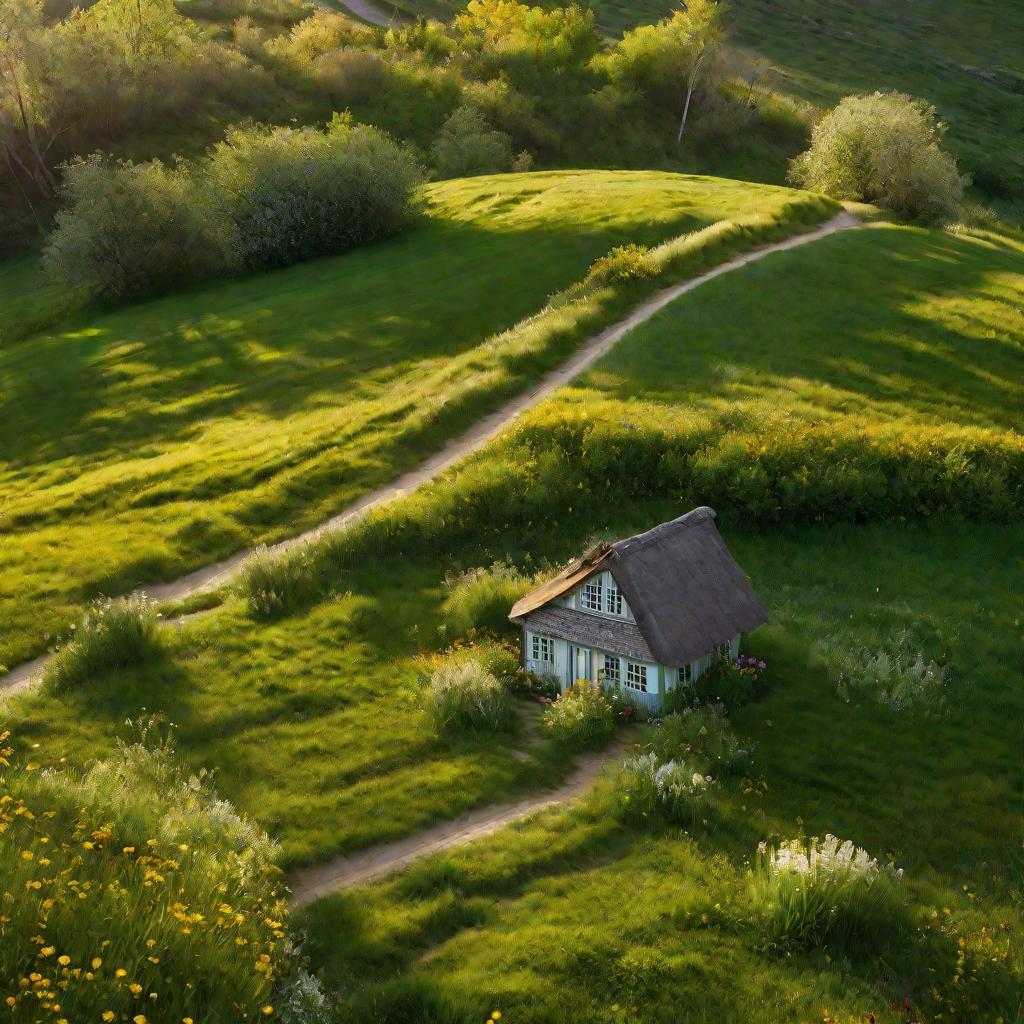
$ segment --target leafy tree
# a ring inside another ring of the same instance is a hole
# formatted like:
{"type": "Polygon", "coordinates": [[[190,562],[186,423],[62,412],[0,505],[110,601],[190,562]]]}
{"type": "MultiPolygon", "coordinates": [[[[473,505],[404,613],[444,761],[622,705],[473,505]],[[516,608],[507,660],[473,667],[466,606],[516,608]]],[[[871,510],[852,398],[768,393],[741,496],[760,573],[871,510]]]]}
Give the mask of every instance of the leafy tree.
{"type": "Polygon", "coordinates": [[[608,71],[613,82],[637,91],[650,102],[676,110],[681,96],[683,101],[676,142],[682,142],[695,92],[714,79],[717,59],[725,38],[725,6],[712,0],[688,0],[684,7],[655,25],[644,25],[626,33],[608,59],[608,71]]]}
{"type": "Polygon", "coordinates": [[[441,134],[430,148],[430,160],[441,177],[456,177],[508,171],[514,163],[510,136],[504,132],[493,130],[479,110],[469,105],[461,105],[445,121],[441,134]]]}
{"type": "Polygon", "coordinates": [[[954,158],[940,147],[945,128],[937,119],[934,107],[904,94],[877,92],[871,95],[846,97],[813,128],[810,148],[791,161],[790,180],[806,188],[838,198],[878,203],[903,216],[932,222],[955,216],[961,207],[966,179],[959,174],[954,158]]]}

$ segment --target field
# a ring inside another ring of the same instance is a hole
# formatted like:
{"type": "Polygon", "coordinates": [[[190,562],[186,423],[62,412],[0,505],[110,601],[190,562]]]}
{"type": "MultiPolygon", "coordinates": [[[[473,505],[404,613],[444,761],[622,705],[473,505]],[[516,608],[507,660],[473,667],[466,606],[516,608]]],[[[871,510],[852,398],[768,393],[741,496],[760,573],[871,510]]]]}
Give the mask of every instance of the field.
{"type": "MultiPolygon", "coordinates": [[[[320,901],[304,915],[314,962],[345,997],[353,1020],[481,1021],[496,1007],[511,1022],[752,1021],[863,1021],[871,1011],[879,1021],[1014,1019],[1020,964],[1019,772],[1021,699],[1015,665],[1023,638],[1014,593],[1023,567],[1021,527],[879,526],[809,527],[768,534],[725,533],[765,601],[773,622],[751,641],[772,666],[772,688],[766,699],[734,715],[736,732],[757,743],[753,772],[719,791],[710,825],[692,836],[676,830],[652,834],[616,825],[600,792],[590,807],[549,813],[492,841],[431,859],[390,882],[320,901]],[[845,956],[832,949],[776,956],[761,948],[747,896],[747,867],[760,840],[801,832],[844,836],[904,866],[914,901],[912,932],[875,956],[845,956]],[[870,644],[898,624],[910,626],[934,655],[948,654],[954,673],[948,717],[932,721],[841,702],[829,681],[821,643],[870,644]],[[960,938],[968,967],[956,966],[960,938]]],[[[648,505],[622,526],[664,517],[671,509],[648,505]]]]}
{"type": "Polygon", "coordinates": [[[0,277],[0,287],[11,300],[0,326],[15,339],[0,348],[0,387],[5,407],[0,429],[0,485],[5,495],[0,568],[0,663],[12,665],[43,648],[88,598],[171,577],[254,543],[292,534],[415,464],[498,400],[517,392],[597,327],[621,314],[636,295],[607,293],[551,334],[502,349],[482,343],[543,308],[549,296],[581,278],[592,261],[623,241],[650,244],[721,221],[754,222],[768,236],[826,216],[829,208],[793,191],[656,173],[555,173],[449,182],[427,188],[423,221],[403,236],[340,257],[108,311],[81,308],[37,334],[16,339],[26,326],[57,316],[54,291],[36,283],[26,261],[10,265],[0,277]]]}

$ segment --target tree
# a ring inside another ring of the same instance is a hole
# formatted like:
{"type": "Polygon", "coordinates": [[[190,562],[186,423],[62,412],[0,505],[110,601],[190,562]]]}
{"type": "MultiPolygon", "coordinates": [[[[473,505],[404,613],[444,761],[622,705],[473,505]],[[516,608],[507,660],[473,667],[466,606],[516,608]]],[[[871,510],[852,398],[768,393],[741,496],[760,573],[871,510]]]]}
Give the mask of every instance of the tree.
{"type": "Polygon", "coordinates": [[[685,6],[657,24],[641,26],[625,34],[608,59],[608,72],[613,81],[639,93],[649,102],[668,109],[678,110],[681,86],[683,90],[683,105],[677,133],[677,142],[682,142],[695,93],[711,80],[725,36],[724,20],[725,6],[712,0],[688,0],[685,6]]]}

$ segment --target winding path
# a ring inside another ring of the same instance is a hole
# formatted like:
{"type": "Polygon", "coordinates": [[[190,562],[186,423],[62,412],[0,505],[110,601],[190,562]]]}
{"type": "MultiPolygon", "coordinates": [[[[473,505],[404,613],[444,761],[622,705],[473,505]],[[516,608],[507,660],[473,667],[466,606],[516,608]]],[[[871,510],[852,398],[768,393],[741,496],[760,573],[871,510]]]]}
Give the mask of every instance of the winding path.
{"type": "MultiPolygon", "coordinates": [[[[635,308],[628,316],[589,339],[562,365],[544,375],[534,387],[506,403],[478,422],[465,434],[452,440],[430,458],[392,482],[369,493],[319,526],[270,547],[271,552],[286,550],[295,545],[315,540],[325,533],[341,529],[376,507],[388,503],[437,477],[467,456],[475,452],[508,427],[522,414],[546,399],[600,359],[628,333],[678,298],[723,275],[778,252],[802,246],[838,232],[861,226],[861,222],[846,212],[842,212],[814,229],[746,252],[696,277],[661,290],[635,308]]],[[[155,601],[180,600],[221,586],[234,577],[254,549],[244,549],[226,559],[195,571],[173,581],[142,586],[138,591],[155,601]]],[[[45,654],[0,676],[0,695],[16,692],[30,686],[40,675],[49,657],[45,654]]]]}
{"type": "Polygon", "coordinates": [[[620,736],[605,750],[585,755],[574,773],[557,789],[513,803],[488,805],[395,842],[371,846],[348,857],[341,856],[296,872],[287,880],[292,891],[291,904],[296,910],[330,894],[374,881],[400,870],[419,858],[462,845],[494,833],[507,824],[527,817],[550,806],[567,802],[581,796],[589,789],[604,766],[623,752],[629,738],[620,736]]]}
{"type": "Polygon", "coordinates": [[[322,5],[329,10],[339,11],[343,13],[350,13],[368,23],[386,28],[391,26],[394,22],[402,20],[396,11],[393,16],[386,15],[377,5],[366,0],[321,0],[322,5]]]}

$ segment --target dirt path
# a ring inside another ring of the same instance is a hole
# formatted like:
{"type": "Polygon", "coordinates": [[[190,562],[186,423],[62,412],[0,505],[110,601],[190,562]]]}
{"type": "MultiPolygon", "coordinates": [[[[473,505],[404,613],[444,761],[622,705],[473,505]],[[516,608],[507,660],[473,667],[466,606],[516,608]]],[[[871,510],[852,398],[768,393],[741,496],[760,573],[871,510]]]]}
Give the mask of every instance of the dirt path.
{"type": "MultiPolygon", "coordinates": [[[[813,230],[751,250],[696,277],[662,290],[641,304],[622,320],[610,326],[584,343],[568,361],[545,375],[536,386],[506,403],[478,422],[465,434],[452,440],[425,462],[392,482],[371,492],[319,526],[272,546],[270,551],[279,551],[316,539],[323,534],[343,528],[375,507],[385,504],[434,479],[467,456],[475,452],[508,427],[522,414],[549,397],[601,358],[629,332],[678,298],[723,275],[778,252],[796,248],[840,231],[860,226],[861,222],[849,214],[842,212],[813,230]]],[[[139,591],[155,601],[181,600],[200,592],[213,589],[229,581],[254,550],[245,549],[219,562],[202,568],[170,582],[142,586],[139,591]]],[[[40,674],[49,656],[44,655],[14,669],[0,679],[0,694],[18,691],[30,685],[40,674]]]]}
{"type": "Polygon", "coordinates": [[[332,893],[365,884],[400,870],[419,858],[465,844],[493,833],[508,824],[529,816],[548,807],[573,800],[588,791],[603,767],[623,752],[631,737],[619,735],[606,750],[583,756],[576,770],[558,789],[513,803],[488,805],[449,821],[439,823],[404,839],[371,847],[347,857],[339,857],[297,872],[289,878],[292,908],[301,908],[332,893]]]}
{"type": "Polygon", "coordinates": [[[343,13],[350,13],[368,23],[384,27],[389,27],[394,23],[402,20],[396,11],[394,15],[385,14],[379,6],[366,0],[322,0],[322,5],[329,10],[339,11],[343,13]]]}

